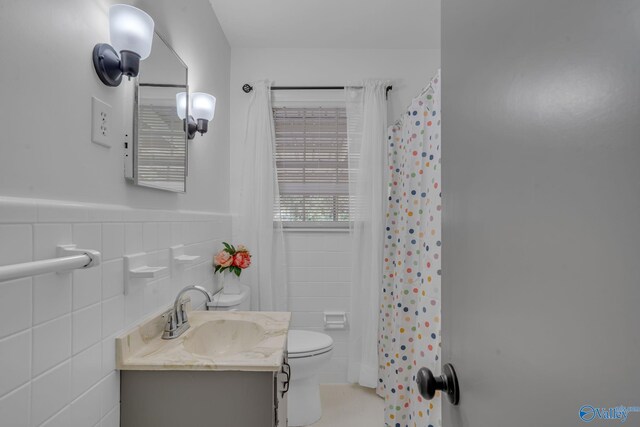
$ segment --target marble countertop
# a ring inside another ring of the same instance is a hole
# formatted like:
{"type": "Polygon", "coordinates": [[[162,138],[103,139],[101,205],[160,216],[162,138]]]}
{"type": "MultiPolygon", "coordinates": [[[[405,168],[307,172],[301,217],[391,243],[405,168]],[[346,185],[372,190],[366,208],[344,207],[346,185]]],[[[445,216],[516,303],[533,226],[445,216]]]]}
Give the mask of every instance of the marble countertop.
{"type": "Polygon", "coordinates": [[[281,366],[286,349],[288,331],[291,314],[287,312],[194,311],[189,311],[188,316],[191,327],[178,338],[167,340],[161,338],[165,322],[161,315],[150,318],[116,339],[116,354],[117,370],[178,370],[201,371],[277,371],[281,366]]]}

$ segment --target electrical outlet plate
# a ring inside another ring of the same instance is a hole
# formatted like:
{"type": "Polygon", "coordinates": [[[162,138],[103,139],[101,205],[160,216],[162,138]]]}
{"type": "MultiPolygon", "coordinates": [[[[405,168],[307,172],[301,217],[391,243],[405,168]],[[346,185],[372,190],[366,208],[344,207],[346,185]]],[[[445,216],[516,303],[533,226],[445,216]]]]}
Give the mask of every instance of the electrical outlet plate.
{"type": "Polygon", "coordinates": [[[92,96],[92,142],[107,147],[111,147],[112,115],[112,107],[104,102],[92,96]]]}

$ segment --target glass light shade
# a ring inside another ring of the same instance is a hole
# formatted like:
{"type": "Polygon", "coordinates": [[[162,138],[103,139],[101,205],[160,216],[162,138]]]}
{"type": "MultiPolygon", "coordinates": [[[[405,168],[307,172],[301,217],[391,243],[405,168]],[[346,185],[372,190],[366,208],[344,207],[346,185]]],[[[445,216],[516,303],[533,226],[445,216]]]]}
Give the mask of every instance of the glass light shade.
{"type": "Polygon", "coordinates": [[[176,95],[176,101],[177,115],[178,115],[180,119],[184,120],[187,116],[187,93],[185,92],[181,92],[176,95]]]}
{"type": "Polygon", "coordinates": [[[154,32],[154,21],[148,14],[137,8],[127,5],[119,4],[111,6],[109,10],[110,32],[110,39],[112,47],[118,52],[125,51],[130,51],[135,53],[140,56],[140,59],[145,59],[150,55],[154,32]]]}
{"type": "Polygon", "coordinates": [[[191,94],[191,111],[193,116],[196,120],[201,119],[207,120],[209,121],[213,119],[215,111],[216,98],[210,94],[197,92],[191,94]]]}

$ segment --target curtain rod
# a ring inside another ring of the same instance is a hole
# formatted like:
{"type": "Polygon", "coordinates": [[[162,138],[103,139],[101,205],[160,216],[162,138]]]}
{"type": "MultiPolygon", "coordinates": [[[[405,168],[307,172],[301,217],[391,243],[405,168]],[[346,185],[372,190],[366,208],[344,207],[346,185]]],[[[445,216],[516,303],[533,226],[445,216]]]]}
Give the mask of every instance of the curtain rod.
{"type": "MultiPolygon", "coordinates": [[[[345,86],[273,86],[270,90],[341,90],[345,89],[345,86]]],[[[248,83],[243,85],[242,90],[246,93],[250,93],[254,88],[248,83]]],[[[388,92],[394,88],[391,85],[386,87],[386,94],[388,97],[388,92]]],[[[361,86],[352,86],[355,88],[361,88],[361,86]]]]}

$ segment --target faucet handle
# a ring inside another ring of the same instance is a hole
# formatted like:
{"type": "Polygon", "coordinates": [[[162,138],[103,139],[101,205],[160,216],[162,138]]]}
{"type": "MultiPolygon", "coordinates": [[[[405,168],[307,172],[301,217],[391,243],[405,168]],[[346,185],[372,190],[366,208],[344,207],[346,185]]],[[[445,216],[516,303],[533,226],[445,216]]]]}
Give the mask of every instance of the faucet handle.
{"type": "Polygon", "coordinates": [[[183,300],[184,301],[181,301],[179,308],[179,313],[181,320],[181,324],[189,323],[188,322],[188,318],[187,314],[186,305],[187,302],[183,300]]]}
{"type": "Polygon", "coordinates": [[[165,331],[167,332],[171,332],[176,330],[177,328],[177,324],[176,315],[175,311],[172,309],[163,314],[162,317],[167,320],[165,324],[165,331]]]}

